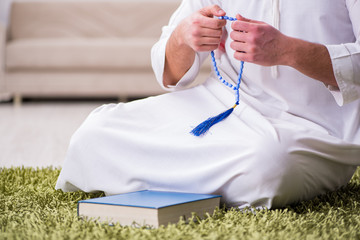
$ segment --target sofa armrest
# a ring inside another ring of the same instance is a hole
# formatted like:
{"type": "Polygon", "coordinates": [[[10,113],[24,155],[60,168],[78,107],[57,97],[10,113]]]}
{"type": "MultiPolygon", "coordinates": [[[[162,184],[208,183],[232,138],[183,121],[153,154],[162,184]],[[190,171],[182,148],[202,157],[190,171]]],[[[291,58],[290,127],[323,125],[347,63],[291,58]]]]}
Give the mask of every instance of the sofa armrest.
{"type": "Polygon", "coordinates": [[[5,92],[5,47],[6,41],[7,35],[6,37],[7,30],[5,25],[6,24],[0,21],[0,97],[1,99],[1,94],[5,92]]]}

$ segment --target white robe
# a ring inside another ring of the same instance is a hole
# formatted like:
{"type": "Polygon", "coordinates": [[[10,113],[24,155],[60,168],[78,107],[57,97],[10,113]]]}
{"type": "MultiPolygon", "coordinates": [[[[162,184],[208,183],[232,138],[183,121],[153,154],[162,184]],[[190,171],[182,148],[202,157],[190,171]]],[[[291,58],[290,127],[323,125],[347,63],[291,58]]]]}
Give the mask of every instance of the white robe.
{"type": "MultiPolygon", "coordinates": [[[[240,104],[228,118],[214,126],[204,137],[195,137],[189,133],[198,123],[231,107],[235,102],[234,91],[223,85],[212,71],[206,82],[196,87],[188,88],[195,79],[201,65],[209,53],[197,53],[193,66],[176,86],[169,87],[170,93],[128,103],[108,104],[94,110],[72,137],[67,156],[55,188],[67,191],[103,191],[108,195],[146,189],[221,194],[227,206],[280,207],[336,189],[348,183],[360,161],[360,42],[360,2],[355,0],[309,0],[297,1],[259,0],[255,1],[241,0],[218,1],[214,0],[184,0],[171,18],[168,26],[164,27],[162,36],[152,50],[152,65],[158,81],[162,84],[166,41],[178,23],[195,11],[207,5],[218,4],[226,11],[228,16],[234,16],[239,13],[248,18],[264,21],[280,29],[284,34],[310,41],[325,44],[329,51],[339,89],[332,88],[303,75],[292,68],[281,66],[271,68],[246,63],[240,93],[240,104]]],[[[218,52],[218,66],[223,76],[230,82],[236,81],[240,64],[234,57],[227,37],[224,53],[218,52]]],[[[231,31],[230,24],[226,25],[227,32],[231,31]]]]}

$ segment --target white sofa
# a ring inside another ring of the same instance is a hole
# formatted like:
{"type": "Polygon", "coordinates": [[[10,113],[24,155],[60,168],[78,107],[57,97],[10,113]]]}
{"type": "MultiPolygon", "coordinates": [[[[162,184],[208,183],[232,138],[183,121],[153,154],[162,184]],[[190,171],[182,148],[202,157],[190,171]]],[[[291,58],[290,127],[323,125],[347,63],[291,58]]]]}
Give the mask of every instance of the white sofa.
{"type": "MultiPolygon", "coordinates": [[[[99,0],[95,1],[73,0],[29,0],[25,1],[14,1],[11,6],[10,19],[7,30],[2,26],[0,34],[3,38],[0,47],[1,56],[0,63],[0,93],[7,93],[14,97],[16,102],[20,102],[22,97],[119,97],[122,101],[129,97],[139,97],[159,94],[164,92],[157,83],[151,68],[150,53],[151,47],[159,38],[162,26],[166,25],[173,11],[178,7],[180,0],[165,1],[135,0],[99,0]]],[[[202,73],[203,77],[209,73],[209,67],[205,67],[202,73]]]]}

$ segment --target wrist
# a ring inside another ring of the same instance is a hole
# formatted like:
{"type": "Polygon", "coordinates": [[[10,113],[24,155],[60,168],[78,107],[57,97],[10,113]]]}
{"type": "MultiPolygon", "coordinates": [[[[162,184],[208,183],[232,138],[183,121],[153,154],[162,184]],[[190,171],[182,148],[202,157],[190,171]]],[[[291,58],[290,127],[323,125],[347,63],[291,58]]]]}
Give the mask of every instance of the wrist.
{"type": "Polygon", "coordinates": [[[323,45],[318,43],[314,43],[295,38],[288,38],[284,48],[284,53],[281,62],[283,63],[280,65],[285,65],[293,68],[297,70],[307,76],[314,79],[325,83],[326,84],[331,85],[337,87],[337,83],[333,71],[332,63],[327,48],[323,45]]]}
{"type": "Polygon", "coordinates": [[[301,45],[298,39],[292,38],[293,37],[284,36],[284,39],[282,44],[283,48],[278,61],[278,65],[282,65],[289,66],[295,68],[297,64],[298,60],[297,59],[299,53],[299,49],[301,52],[301,45]]]}
{"type": "Polygon", "coordinates": [[[178,49],[181,49],[181,51],[188,51],[191,49],[192,51],[192,49],[185,37],[189,33],[187,33],[185,28],[181,22],[174,30],[171,36],[171,41],[174,47],[178,49]]]}

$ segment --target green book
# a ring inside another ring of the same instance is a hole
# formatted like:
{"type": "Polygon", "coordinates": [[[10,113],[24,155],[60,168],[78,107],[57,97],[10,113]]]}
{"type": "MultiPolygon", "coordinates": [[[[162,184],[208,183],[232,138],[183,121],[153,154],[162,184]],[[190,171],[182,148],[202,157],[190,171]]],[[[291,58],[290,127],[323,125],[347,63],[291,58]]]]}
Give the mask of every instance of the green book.
{"type": "Polygon", "coordinates": [[[78,216],[82,218],[95,220],[112,224],[117,223],[124,225],[150,226],[157,227],[171,223],[177,223],[182,218],[186,221],[194,212],[197,216],[202,217],[207,213],[212,214],[219,205],[221,196],[219,195],[200,194],[146,190],[122,194],[78,201],[78,216]]]}

